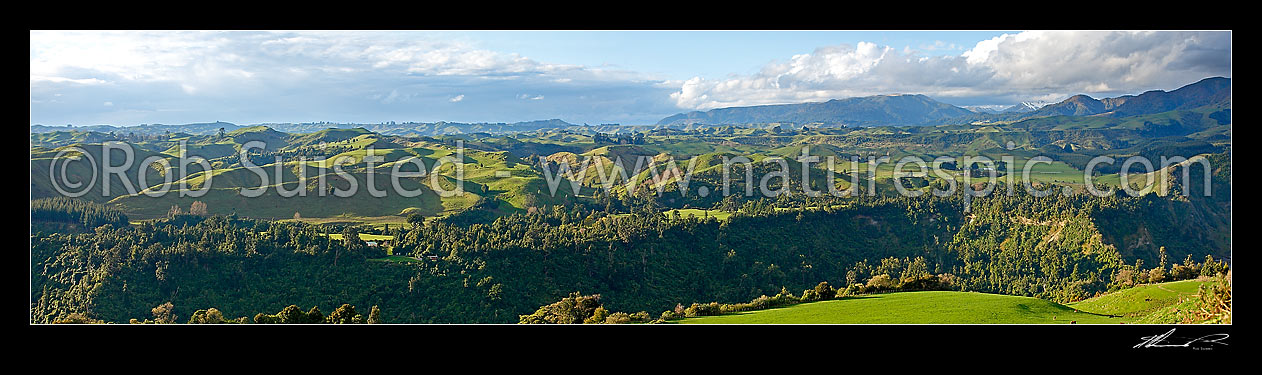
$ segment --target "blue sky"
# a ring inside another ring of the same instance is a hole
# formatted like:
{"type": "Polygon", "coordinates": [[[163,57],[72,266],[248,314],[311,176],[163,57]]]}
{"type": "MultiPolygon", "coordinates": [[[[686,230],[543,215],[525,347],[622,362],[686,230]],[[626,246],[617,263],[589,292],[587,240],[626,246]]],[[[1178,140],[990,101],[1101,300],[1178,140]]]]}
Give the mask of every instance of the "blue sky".
{"type": "MultiPolygon", "coordinates": [[[[902,48],[919,49],[929,56],[958,55],[980,41],[1003,35],[1004,31],[695,31],[543,31],[491,32],[445,32],[455,38],[464,38],[478,46],[493,50],[512,51],[543,61],[561,61],[589,66],[610,65],[645,73],[658,74],[669,79],[685,80],[697,76],[704,78],[721,78],[730,74],[755,74],[763,65],[798,54],[806,54],[821,46],[870,42],[902,48]]],[[[1020,31],[1007,31],[1014,34],[1020,31]]]]}
{"type": "Polygon", "coordinates": [[[794,103],[879,94],[917,93],[959,106],[1005,106],[1024,101],[1056,101],[1078,93],[1099,97],[1172,89],[1206,77],[1231,75],[1231,32],[1049,31],[293,31],[216,32],[212,31],[31,31],[31,124],[57,125],[176,123],[226,121],[240,124],[321,121],[368,123],[418,121],[509,122],[556,118],[576,123],[650,124],[673,113],[733,106],[794,103]]]}

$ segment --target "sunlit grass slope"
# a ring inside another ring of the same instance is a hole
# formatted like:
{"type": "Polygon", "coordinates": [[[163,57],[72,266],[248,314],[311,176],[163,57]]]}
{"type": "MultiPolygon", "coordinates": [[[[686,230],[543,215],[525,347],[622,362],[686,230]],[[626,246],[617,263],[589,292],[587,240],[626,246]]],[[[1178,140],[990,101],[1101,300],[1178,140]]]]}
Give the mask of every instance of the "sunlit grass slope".
{"type": "Polygon", "coordinates": [[[1073,308],[1037,298],[966,292],[938,291],[904,292],[850,297],[834,300],[800,304],[789,307],[725,315],[684,319],[683,324],[1067,324],[1074,322],[1081,324],[1114,324],[1126,322],[1125,318],[1113,318],[1080,312],[1075,312],[1073,308]]]}

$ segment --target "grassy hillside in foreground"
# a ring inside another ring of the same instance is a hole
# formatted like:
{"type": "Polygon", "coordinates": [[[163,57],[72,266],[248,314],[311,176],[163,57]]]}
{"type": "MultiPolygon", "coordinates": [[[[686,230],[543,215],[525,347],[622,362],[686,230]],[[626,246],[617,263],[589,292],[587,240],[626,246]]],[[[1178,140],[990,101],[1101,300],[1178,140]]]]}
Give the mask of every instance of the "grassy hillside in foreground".
{"type": "Polygon", "coordinates": [[[1119,315],[1132,317],[1146,315],[1159,308],[1177,304],[1183,299],[1197,294],[1199,287],[1206,281],[1190,280],[1179,281],[1155,284],[1142,285],[1089,299],[1069,304],[1073,308],[1098,314],[1119,315]]]}
{"type": "Polygon", "coordinates": [[[849,297],[833,300],[801,304],[783,308],[724,315],[683,319],[682,324],[1067,324],[1074,322],[1081,324],[1115,324],[1128,322],[1127,318],[1114,318],[1078,312],[1069,307],[1037,298],[966,292],[940,291],[906,292],[849,297]]]}

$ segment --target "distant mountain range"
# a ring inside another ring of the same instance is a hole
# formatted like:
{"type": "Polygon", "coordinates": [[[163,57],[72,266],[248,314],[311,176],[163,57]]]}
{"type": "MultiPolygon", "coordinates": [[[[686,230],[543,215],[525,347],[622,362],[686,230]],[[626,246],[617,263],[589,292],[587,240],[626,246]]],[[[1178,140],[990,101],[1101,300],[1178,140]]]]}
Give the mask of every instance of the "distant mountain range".
{"type": "Polygon", "coordinates": [[[960,124],[985,120],[996,121],[1001,120],[1012,121],[1049,116],[1091,116],[1100,115],[1120,117],[1150,114],[1230,102],[1231,82],[1230,78],[1212,77],[1168,92],[1157,90],[1113,98],[1095,99],[1085,95],[1076,95],[1058,103],[1024,102],[1000,111],[982,109],[972,110],[936,101],[924,95],[884,95],[832,100],[825,102],[724,108],[676,114],[660,120],[658,125],[701,124],[760,124],[775,123],[849,125],[871,126],[890,125],[894,126],[960,124]]]}
{"type": "Polygon", "coordinates": [[[215,133],[222,127],[228,132],[246,127],[226,122],[213,122],[211,123],[196,123],[175,125],[153,124],[145,124],[133,126],[94,125],[88,126],[58,126],[32,125],[29,133],[46,133],[58,131],[72,131],[106,133],[114,132],[121,136],[130,133],[134,133],[138,135],[147,135],[162,134],[167,132],[174,133],[181,133],[202,135],[215,133]]]}
{"type": "Polygon", "coordinates": [[[1025,118],[1055,116],[1085,116],[1104,115],[1112,117],[1122,117],[1157,113],[1175,110],[1191,109],[1208,105],[1229,102],[1231,94],[1231,80],[1227,78],[1215,77],[1205,79],[1169,92],[1157,90],[1150,91],[1137,95],[1127,95],[1113,98],[1095,99],[1085,95],[1076,95],[1056,104],[1048,105],[1027,114],[1025,118]]]}
{"type": "Polygon", "coordinates": [[[866,125],[870,126],[895,124],[906,125],[923,125],[938,124],[956,119],[975,117],[980,113],[937,101],[923,95],[880,95],[874,96],[830,100],[826,102],[722,108],[703,112],[699,111],[677,114],[660,120],[657,125],[702,124],[750,124],[783,123],[805,124],[816,123],[835,125],[866,125]]]}
{"type": "Polygon", "coordinates": [[[1039,109],[1049,104],[1049,103],[1041,101],[1028,101],[1026,102],[1022,102],[1012,106],[1000,111],[1002,113],[1020,113],[1031,112],[1039,109]]]}
{"type": "MultiPolygon", "coordinates": [[[[937,101],[925,95],[883,95],[794,104],[733,107],[683,113],[664,118],[657,123],[657,127],[672,127],[768,124],[775,123],[804,125],[813,124],[859,126],[913,126],[967,124],[982,121],[1020,121],[1034,118],[1058,116],[1098,116],[1121,117],[1150,114],[1222,104],[1231,105],[1231,79],[1213,76],[1169,92],[1157,90],[1111,98],[1095,99],[1085,95],[1076,95],[1057,103],[1025,102],[1003,109],[976,107],[972,110],[937,101]]],[[[203,135],[217,133],[221,128],[228,132],[252,126],[264,125],[281,132],[292,133],[309,133],[331,128],[342,129],[363,128],[383,135],[414,136],[433,136],[455,134],[486,133],[496,134],[534,131],[546,129],[582,129],[601,132],[615,132],[628,129],[615,124],[603,124],[595,126],[577,125],[558,119],[508,123],[417,122],[365,124],[320,122],[310,123],[277,123],[240,125],[224,122],[198,123],[177,125],[149,124],[130,126],[99,125],[70,127],[35,125],[30,126],[30,133],[69,131],[146,135],[177,133],[203,135]]]]}
{"type": "Polygon", "coordinates": [[[1093,115],[1111,111],[1119,106],[1132,96],[1126,96],[1115,98],[1106,98],[1102,100],[1097,100],[1086,95],[1080,95],[1073,96],[1058,103],[1047,105],[1027,113],[1024,117],[1071,116],[1082,116],[1093,115]]]}
{"type": "Polygon", "coordinates": [[[556,119],[510,123],[469,123],[447,122],[421,123],[393,123],[365,124],[320,122],[310,123],[272,123],[248,125],[240,125],[224,122],[202,123],[175,125],[151,124],[132,126],[117,126],[105,125],[66,127],[34,125],[30,129],[30,133],[45,133],[59,131],[72,131],[106,133],[112,132],[120,136],[132,133],[139,135],[150,135],[170,133],[182,133],[198,135],[214,134],[222,128],[226,132],[262,125],[284,133],[310,133],[328,129],[347,129],[362,128],[385,135],[422,136],[474,133],[503,133],[532,131],[544,129],[573,127],[577,125],[556,119]]]}

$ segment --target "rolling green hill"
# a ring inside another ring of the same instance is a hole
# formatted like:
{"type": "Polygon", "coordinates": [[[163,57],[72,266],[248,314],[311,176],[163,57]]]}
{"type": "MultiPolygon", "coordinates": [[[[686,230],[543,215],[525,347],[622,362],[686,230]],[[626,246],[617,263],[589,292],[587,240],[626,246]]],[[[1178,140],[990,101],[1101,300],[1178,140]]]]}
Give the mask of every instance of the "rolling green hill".
{"type": "Polygon", "coordinates": [[[1137,317],[1148,314],[1159,308],[1176,304],[1185,298],[1195,295],[1204,281],[1192,280],[1184,280],[1172,282],[1142,285],[1089,299],[1069,304],[1073,308],[1084,311],[1101,314],[1137,317]]]}
{"type": "MultiPolygon", "coordinates": [[[[144,166],[132,165],[123,177],[139,192],[147,188],[152,192],[160,191],[166,176],[172,176],[169,194],[156,198],[140,194],[128,195],[124,180],[114,177],[109,184],[109,194],[102,194],[104,183],[96,183],[84,198],[119,208],[141,220],[164,217],[172,206],[188,207],[193,201],[207,203],[211,214],[235,214],[253,218],[292,219],[296,214],[306,221],[385,222],[402,223],[409,214],[418,213],[428,217],[446,216],[469,208],[485,197],[505,202],[491,217],[528,209],[533,206],[563,202],[569,193],[564,189],[559,197],[545,196],[547,186],[537,170],[509,152],[466,149],[462,160],[454,160],[463,166],[465,193],[440,198],[435,192],[435,183],[448,192],[454,188],[458,172],[451,162],[437,163],[445,157],[456,157],[456,151],[449,145],[385,136],[362,129],[329,129],[307,134],[286,134],[264,126],[238,128],[221,136],[180,134],[135,142],[117,143],[117,147],[134,148],[136,161],[152,156],[164,159],[172,165],[165,169],[151,167],[142,182],[137,177],[144,166]],[[401,185],[410,191],[423,190],[421,197],[405,197],[392,193],[384,197],[373,197],[366,190],[366,155],[381,157],[375,163],[378,190],[392,191],[389,175],[398,163],[401,172],[416,172],[418,167],[405,162],[415,157],[434,178],[406,178],[401,185]],[[248,199],[238,194],[240,188],[258,188],[261,181],[257,173],[244,167],[239,153],[244,144],[253,141],[262,141],[266,147],[251,150],[250,160],[269,176],[269,193],[256,199],[248,199]],[[325,189],[347,189],[347,182],[331,169],[334,160],[338,160],[343,170],[355,178],[361,194],[350,197],[335,197],[327,191],[321,197],[318,180],[322,177],[329,181],[325,189]],[[282,198],[276,192],[278,171],[282,176],[286,190],[298,189],[299,174],[305,176],[306,197],[282,198]],[[180,173],[179,156],[198,156],[208,159],[213,169],[203,174],[198,164],[189,164],[187,173],[180,173]],[[189,189],[200,189],[210,176],[212,190],[202,197],[178,197],[181,184],[186,183],[189,189]],[[283,160],[277,170],[276,158],[283,160]]],[[[101,161],[101,143],[74,143],[91,140],[101,133],[62,132],[32,135],[33,144],[70,144],[53,149],[37,146],[31,148],[32,198],[58,197],[48,172],[53,158],[59,151],[74,146],[81,147],[97,162],[101,161]]],[[[72,182],[92,176],[85,163],[74,162],[67,165],[72,182]]],[[[112,164],[118,164],[122,153],[115,150],[112,164]]]]}
{"type": "Polygon", "coordinates": [[[781,308],[725,315],[691,318],[683,320],[682,324],[1071,324],[1114,324],[1128,322],[1123,318],[1115,318],[1079,312],[1070,307],[1037,298],[966,292],[936,291],[906,292],[847,297],[835,300],[807,303],[781,308]]]}
{"type": "Polygon", "coordinates": [[[1208,282],[1204,280],[1184,280],[1138,286],[1063,305],[1036,298],[981,293],[942,291],[904,292],[846,297],[833,300],[800,304],[782,308],[691,318],[679,321],[684,324],[1065,324],[1073,322],[1079,324],[1151,323],[1162,321],[1161,316],[1169,307],[1179,306],[1197,295],[1200,287],[1208,282]]]}

